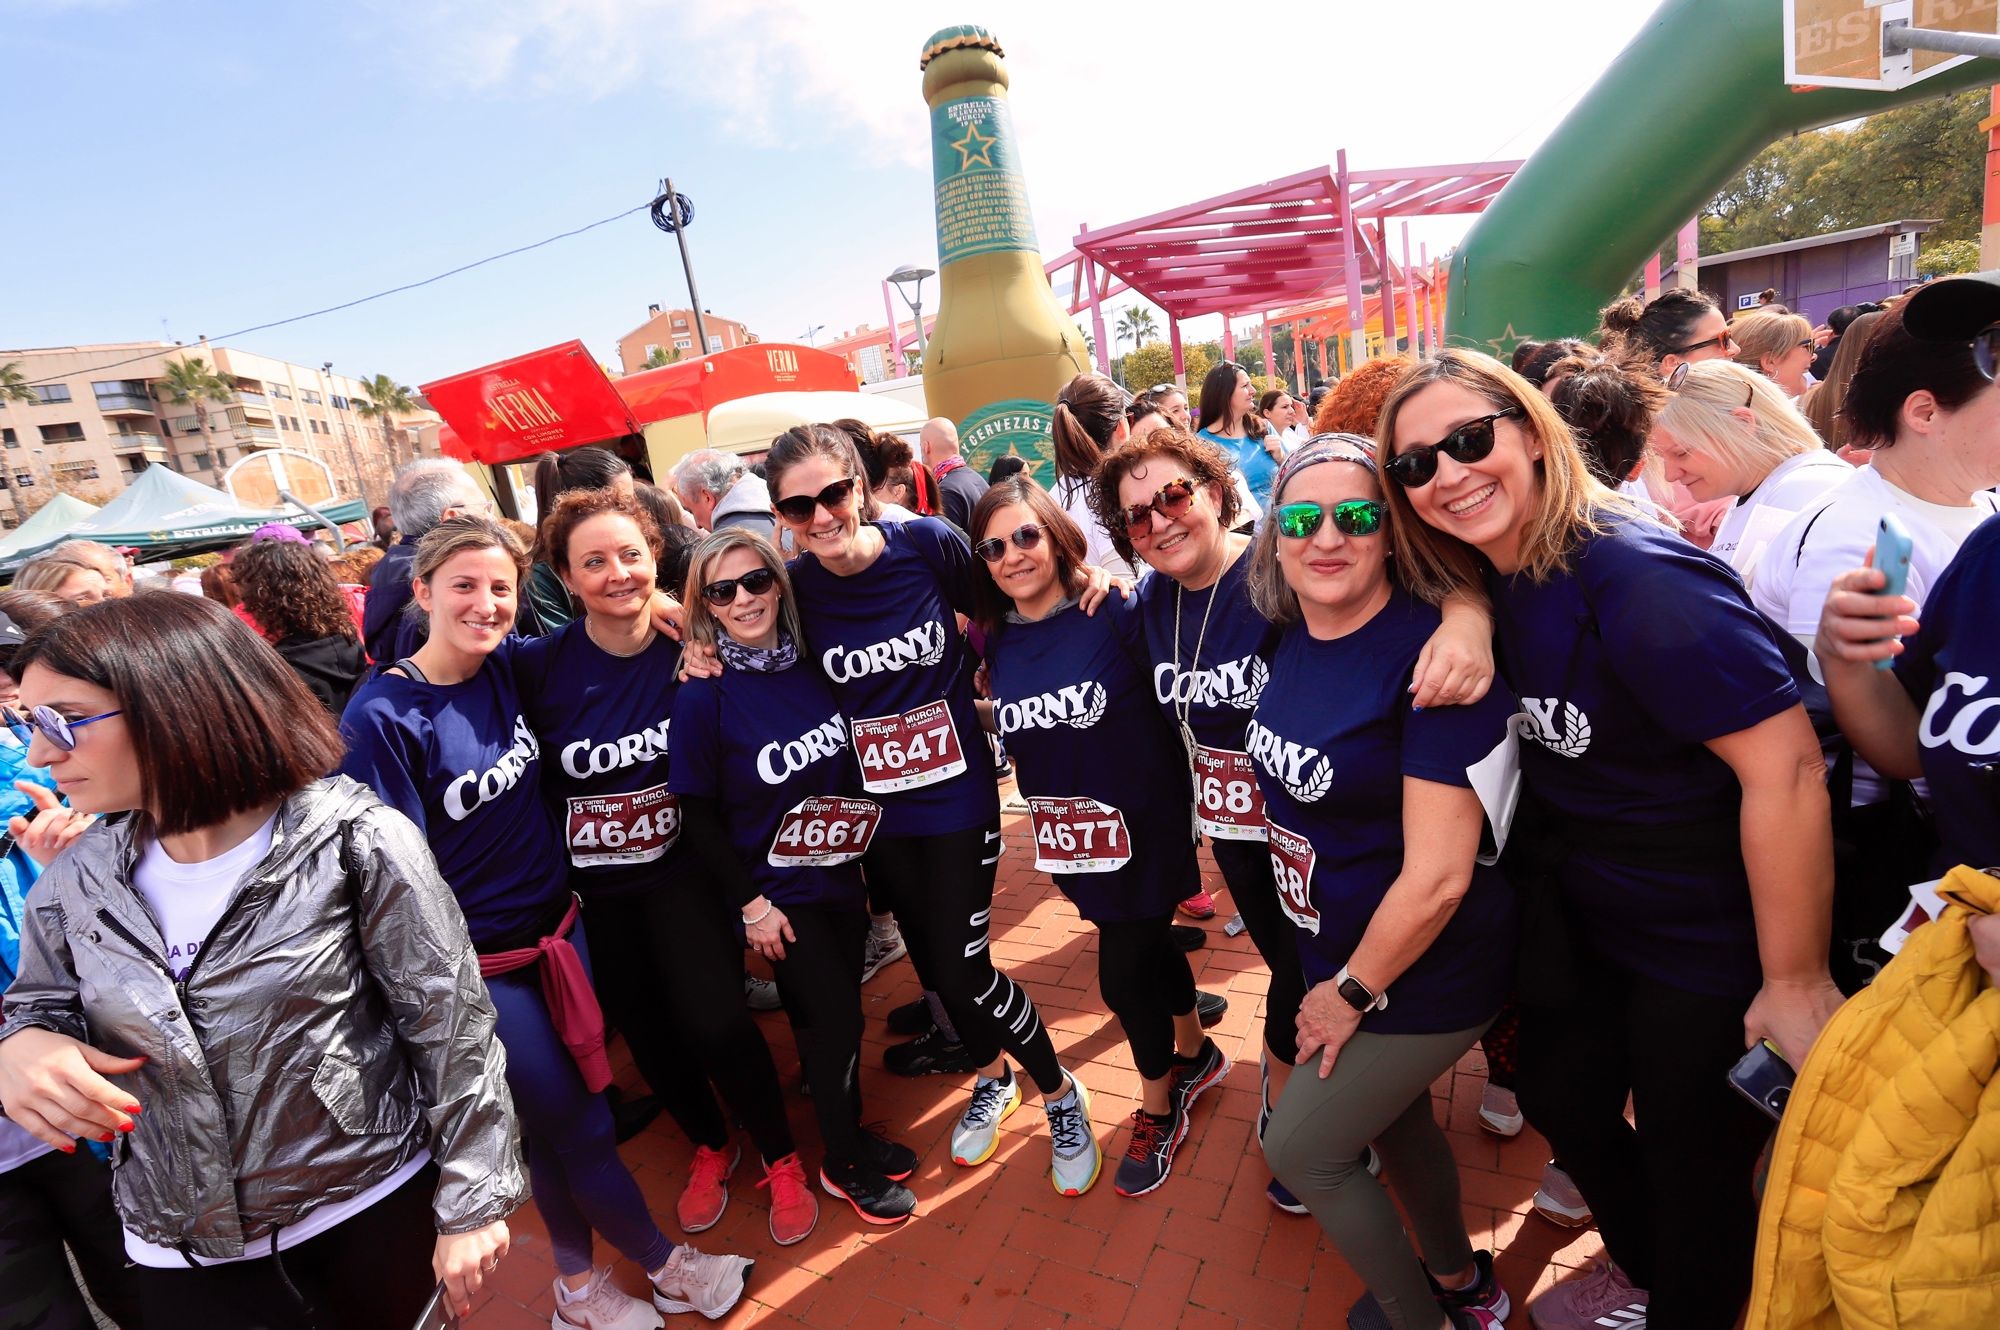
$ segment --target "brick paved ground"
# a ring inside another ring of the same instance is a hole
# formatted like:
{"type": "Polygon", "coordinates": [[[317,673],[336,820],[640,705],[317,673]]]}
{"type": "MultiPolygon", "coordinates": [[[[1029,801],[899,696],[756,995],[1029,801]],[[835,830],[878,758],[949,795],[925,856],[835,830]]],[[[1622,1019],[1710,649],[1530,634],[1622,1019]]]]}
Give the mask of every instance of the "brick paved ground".
{"type": "MultiPolygon", "coordinates": [[[[1205,949],[1191,956],[1200,986],[1227,995],[1231,1010],[1213,1033],[1237,1066],[1197,1107],[1194,1127],[1167,1185],[1145,1198],[1117,1197],[1109,1177],[1140,1087],[1117,1025],[1097,996],[1094,931],[1033,867],[1024,817],[1010,815],[992,924],[993,955],[1014,977],[1029,984],[1066,1065],[1078,1070],[1094,1096],[1093,1117],[1107,1156],[1105,1174],[1086,1197],[1061,1198],[1047,1182],[1047,1130],[1041,1113],[1026,1105],[1008,1120],[994,1160],[974,1171],[950,1163],[947,1138],[970,1082],[957,1076],[905,1081],[880,1070],[885,1014],[918,993],[907,961],[888,967],[863,992],[869,1023],[862,1057],[867,1112],[923,1157],[911,1184],[920,1201],[919,1216],[893,1231],[864,1226],[846,1205],[824,1196],[818,1229],[794,1248],[773,1245],[747,1142],[726,1216],[696,1244],[756,1257],[745,1302],[721,1324],[731,1330],[752,1326],[1034,1328],[1064,1326],[1191,1328],[1340,1326],[1361,1285],[1309,1219],[1275,1211],[1263,1196],[1269,1176],[1253,1136],[1258,1094],[1257,1048],[1267,976],[1247,937],[1225,938],[1220,925],[1232,910],[1219,878],[1204,858],[1205,877],[1220,906],[1205,949]]],[[[1485,1079],[1477,1048],[1434,1088],[1434,1105],[1460,1163],[1467,1220],[1476,1246],[1491,1247],[1516,1304],[1602,1251],[1594,1230],[1563,1231],[1532,1215],[1530,1200],[1548,1153],[1532,1130],[1508,1142],[1480,1131],[1475,1117],[1485,1079]]],[[[470,1320],[474,1330],[521,1330],[550,1324],[552,1264],[545,1234],[531,1206],[514,1218],[515,1246],[470,1320]]],[[[664,1116],[622,1151],[669,1233],[691,1149],[664,1116]]],[[[818,1155],[809,1102],[795,1095],[800,1075],[789,1026],[776,1012],[761,1018],[791,1104],[794,1127],[810,1168],[818,1155]]],[[[643,1291],[644,1274],[621,1260],[614,1278],[629,1291],[643,1291]]],[[[619,1083],[642,1088],[626,1059],[619,1083]]],[[[599,1262],[615,1258],[600,1242],[599,1262]]]]}

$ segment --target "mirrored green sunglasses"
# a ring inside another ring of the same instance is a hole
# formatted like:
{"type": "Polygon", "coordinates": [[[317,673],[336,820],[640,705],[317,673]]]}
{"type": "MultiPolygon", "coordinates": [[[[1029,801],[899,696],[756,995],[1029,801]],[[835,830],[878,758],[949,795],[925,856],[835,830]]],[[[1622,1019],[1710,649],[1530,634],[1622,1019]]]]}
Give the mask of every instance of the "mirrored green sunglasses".
{"type": "Polygon", "coordinates": [[[1351,499],[1327,507],[1313,502],[1288,503],[1277,508],[1275,514],[1280,534],[1290,539],[1308,539],[1318,531],[1327,513],[1331,513],[1335,529],[1345,536],[1360,537],[1377,534],[1381,529],[1385,506],[1381,501],[1351,499]]]}

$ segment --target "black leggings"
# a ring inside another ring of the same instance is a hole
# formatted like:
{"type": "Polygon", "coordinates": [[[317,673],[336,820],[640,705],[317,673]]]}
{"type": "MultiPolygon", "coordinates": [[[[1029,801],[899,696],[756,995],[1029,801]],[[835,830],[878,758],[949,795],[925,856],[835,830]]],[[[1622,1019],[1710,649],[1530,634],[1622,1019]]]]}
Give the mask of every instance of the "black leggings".
{"type": "Polygon", "coordinates": [[[1296,1017],[1307,990],[1298,954],[1297,929],[1282,910],[1272,872],[1268,848],[1264,842],[1210,838],[1212,853],[1246,929],[1270,973],[1263,1040],[1272,1057],[1290,1065],[1298,1060],[1296,1017]]]}
{"type": "Polygon", "coordinates": [[[388,1196],[323,1233],[277,1255],[194,1268],[131,1267],[130,1278],[144,1305],[147,1330],[381,1330],[412,1325],[436,1286],[431,1260],[437,1236],[430,1202],[439,1180],[436,1164],[429,1164],[388,1196]]]}
{"type": "Polygon", "coordinates": [[[767,1164],[795,1151],[773,1061],[764,1036],[744,1004],[743,950],[720,894],[696,883],[680,883],[626,897],[593,899],[586,908],[596,988],[609,1020],[624,1034],[639,1070],[693,1143],[718,1150],[728,1145],[728,1128],[708,1084],[711,1077],[767,1164]]]}
{"type": "Polygon", "coordinates": [[[1120,1021],[1140,1075],[1148,1081],[1168,1076],[1176,1049],[1174,1018],[1192,1013],[1197,999],[1193,974],[1185,953],[1174,943],[1170,932],[1172,911],[1153,919],[1094,922],[1099,934],[1099,988],[1104,1001],[1120,1021]]]}
{"type": "Polygon", "coordinates": [[[0,1174],[0,1325],[13,1330],[91,1330],[93,1323],[62,1252],[66,1242],[74,1253],[94,1302],[124,1330],[138,1330],[143,1324],[135,1291],[127,1274],[122,1231],[111,1200],[109,1168],[85,1148],[73,1153],[49,1152],[0,1174]]]}
{"type": "Polygon", "coordinates": [[[1517,1095],[1524,1115],[1544,1135],[1588,1202],[1609,1253],[1635,1285],[1649,1291],[1652,1323],[1681,1330],[1730,1330],[1749,1293],[1756,1220],[1751,1173],[1772,1125],[1728,1086],[1727,1071],[1744,1052],[1742,1019],[1748,1001],[1689,992],[1599,961],[1586,967],[1577,1002],[1561,1008],[1522,1005],[1517,1095]],[[1623,1117],[1629,1093],[1636,1126],[1623,1117]]]}
{"type": "Polygon", "coordinates": [[[1050,1038],[1026,990],[994,969],[988,946],[988,924],[1001,843],[998,822],[936,836],[877,838],[863,863],[872,894],[895,912],[922,982],[938,993],[976,1066],[986,1066],[1004,1050],[1012,1053],[1045,1094],[1059,1093],[1065,1081],[1050,1038]]]}
{"type": "Polygon", "coordinates": [[[862,1100],[858,1069],[863,1020],[859,1000],[861,967],[869,919],[861,910],[800,907],[784,910],[795,939],[785,943],[785,959],[772,962],[776,982],[798,1042],[802,1065],[828,1162],[851,1164],[859,1157],[862,1100]]]}

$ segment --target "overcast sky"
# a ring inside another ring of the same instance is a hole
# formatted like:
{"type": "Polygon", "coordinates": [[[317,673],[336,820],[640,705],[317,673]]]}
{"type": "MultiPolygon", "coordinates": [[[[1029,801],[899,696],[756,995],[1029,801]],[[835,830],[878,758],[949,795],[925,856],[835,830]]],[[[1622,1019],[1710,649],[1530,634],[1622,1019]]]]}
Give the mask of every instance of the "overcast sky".
{"type": "MultiPolygon", "coordinates": [[[[121,0],[0,0],[0,123],[7,125],[10,163],[0,187],[0,347],[213,336],[398,286],[643,204],[668,172],[697,207],[689,237],[704,305],[775,341],[884,321],[879,277],[904,262],[936,266],[927,120],[916,62],[926,37],[949,22],[985,22],[1006,47],[1021,154],[1045,258],[1067,250],[1080,222],[1100,226],[1329,162],[1342,146],[1355,170],[1525,157],[1653,11],[1653,0],[1602,0],[1555,9],[1489,0],[1103,4],[1010,0],[982,11],[890,0],[860,5],[792,0],[371,0],[310,6],[121,0]]],[[[604,361],[652,303],[686,303],[674,243],[643,215],[361,308],[238,339],[247,349],[360,375],[385,372],[411,384],[578,336],[604,361]]],[[[1439,253],[1471,221],[1435,222],[1422,234],[1439,253]]]]}

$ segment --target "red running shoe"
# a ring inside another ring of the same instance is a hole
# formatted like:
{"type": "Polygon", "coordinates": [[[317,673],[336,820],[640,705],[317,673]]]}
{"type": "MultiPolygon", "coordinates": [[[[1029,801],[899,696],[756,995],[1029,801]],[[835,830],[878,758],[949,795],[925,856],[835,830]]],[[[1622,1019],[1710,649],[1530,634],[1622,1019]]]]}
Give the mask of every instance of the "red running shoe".
{"type": "Polygon", "coordinates": [[[1178,908],[1180,912],[1195,920],[1207,920],[1213,918],[1216,912],[1212,897],[1208,891],[1204,889],[1179,903],[1178,908]]]}
{"type": "Polygon", "coordinates": [[[768,1189],[770,1202],[769,1225],[772,1238],[779,1245],[793,1245],[809,1235],[815,1226],[819,1211],[817,1199],[813,1194],[798,1155],[794,1152],[767,1166],[765,1176],[757,1185],[761,1189],[768,1189]]]}
{"type": "Polygon", "coordinates": [[[676,1204],[679,1226],[687,1233],[702,1232],[714,1226],[724,1213],[728,1202],[727,1181],[740,1159],[740,1146],[732,1144],[723,1152],[698,1145],[691,1166],[689,1179],[676,1204]]]}

